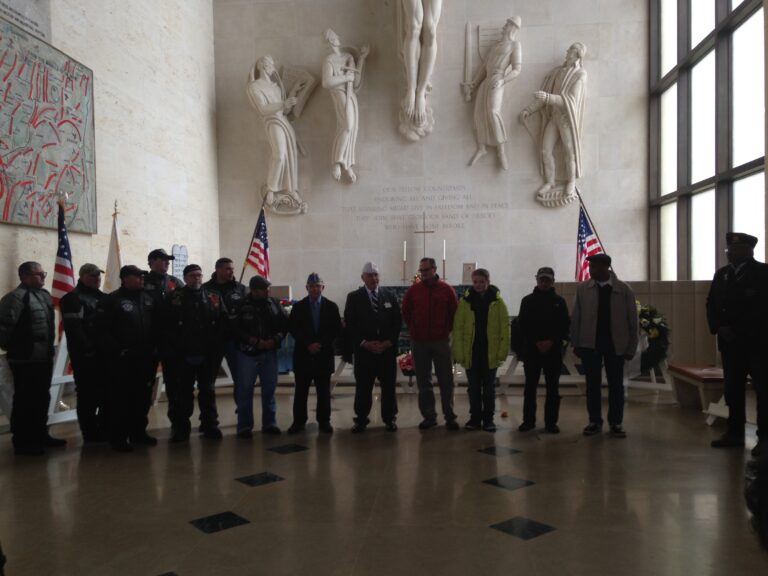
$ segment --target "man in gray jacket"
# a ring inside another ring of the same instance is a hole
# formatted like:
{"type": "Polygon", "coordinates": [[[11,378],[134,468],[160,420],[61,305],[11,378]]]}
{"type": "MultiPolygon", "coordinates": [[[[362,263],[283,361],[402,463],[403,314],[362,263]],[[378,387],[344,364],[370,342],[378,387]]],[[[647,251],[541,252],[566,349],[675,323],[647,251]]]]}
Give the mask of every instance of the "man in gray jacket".
{"type": "Polygon", "coordinates": [[[14,378],[14,392],[11,419],[11,427],[15,454],[42,455],[45,447],[65,446],[66,440],[52,438],[48,433],[47,422],[54,352],[54,312],[50,293],[43,288],[47,274],[38,262],[23,262],[18,269],[20,285],[0,300],[0,348],[7,350],[7,359],[14,378]]]}
{"type": "Polygon", "coordinates": [[[619,280],[610,269],[612,259],[606,254],[596,254],[587,258],[591,278],[578,286],[572,314],[571,337],[575,355],[581,359],[586,380],[589,423],[583,431],[584,435],[589,436],[601,433],[603,423],[601,400],[602,368],[604,364],[609,388],[609,409],[607,417],[612,436],[620,438],[627,437],[623,425],[624,393],[623,382],[624,362],[634,357],[638,342],[638,322],[635,296],[629,286],[619,280]]]}

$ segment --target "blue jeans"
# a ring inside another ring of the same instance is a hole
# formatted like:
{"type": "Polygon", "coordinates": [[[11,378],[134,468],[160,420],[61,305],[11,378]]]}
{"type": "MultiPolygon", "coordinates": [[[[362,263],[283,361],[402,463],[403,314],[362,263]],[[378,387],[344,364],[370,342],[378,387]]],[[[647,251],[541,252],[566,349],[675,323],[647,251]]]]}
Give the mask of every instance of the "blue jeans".
{"type": "Polygon", "coordinates": [[[276,405],[275,394],[277,383],[277,354],[275,350],[266,351],[256,356],[249,356],[238,350],[235,353],[235,368],[233,376],[237,409],[237,432],[251,431],[254,427],[253,406],[253,396],[256,379],[259,379],[261,386],[262,416],[262,429],[276,425],[276,405]]]}
{"type": "Polygon", "coordinates": [[[603,424],[602,414],[601,393],[602,375],[602,366],[604,362],[608,384],[609,398],[609,409],[607,417],[609,425],[621,425],[623,420],[624,400],[623,374],[624,370],[624,357],[612,354],[605,354],[593,349],[581,349],[581,359],[586,381],[587,393],[587,405],[590,423],[603,424]]]}

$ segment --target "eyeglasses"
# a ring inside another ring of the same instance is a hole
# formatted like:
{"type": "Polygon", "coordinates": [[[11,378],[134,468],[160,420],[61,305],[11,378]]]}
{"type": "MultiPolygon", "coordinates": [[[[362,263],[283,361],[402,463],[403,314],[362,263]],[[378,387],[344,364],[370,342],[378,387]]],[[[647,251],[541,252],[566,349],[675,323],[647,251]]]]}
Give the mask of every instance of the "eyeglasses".
{"type": "Polygon", "coordinates": [[[432,268],[420,269],[422,268],[418,269],[418,272],[422,274],[434,270],[434,268],[432,268]]]}
{"type": "Polygon", "coordinates": [[[38,276],[42,279],[44,279],[47,277],[47,273],[43,271],[40,272],[32,273],[27,274],[30,276],[38,276]]]}

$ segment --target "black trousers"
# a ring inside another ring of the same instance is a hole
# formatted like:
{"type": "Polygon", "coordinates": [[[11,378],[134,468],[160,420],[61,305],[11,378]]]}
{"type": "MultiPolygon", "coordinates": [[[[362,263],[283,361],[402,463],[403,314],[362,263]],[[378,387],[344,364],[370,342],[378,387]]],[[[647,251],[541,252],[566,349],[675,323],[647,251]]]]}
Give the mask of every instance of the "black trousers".
{"type": "Polygon", "coordinates": [[[294,366],[295,386],[295,392],[293,406],[293,423],[297,425],[304,425],[308,419],[308,400],[310,385],[314,382],[317,396],[316,417],[317,422],[321,424],[330,423],[331,415],[331,396],[330,387],[331,375],[326,368],[320,369],[310,365],[305,367],[294,366]]]}
{"type": "Polygon", "coordinates": [[[103,365],[98,356],[72,358],[72,364],[76,388],[77,402],[76,411],[82,435],[85,440],[96,440],[104,438],[107,434],[106,381],[106,376],[103,365]]]}
{"type": "Polygon", "coordinates": [[[153,368],[157,365],[153,357],[144,355],[137,355],[130,358],[121,358],[114,361],[112,365],[112,376],[109,388],[110,440],[113,444],[120,443],[139,438],[146,434],[148,422],[148,413],[151,405],[154,380],[153,368]]]}
{"type": "Polygon", "coordinates": [[[757,406],[757,436],[768,435],[768,367],[766,363],[765,350],[729,346],[721,351],[724,374],[725,398],[729,409],[728,428],[728,433],[737,436],[743,436],[746,421],[745,392],[747,376],[751,376],[752,382],[756,392],[757,406]]]}
{"type": "Polygon", "coordinates": [[[14,391],[10,421],[14,447],[18,448],[35,447],[42,447],[44,440],[48,434],[47,426],[48,410],[50,399],[50,386],[53,368],[53,362],[36,362],[26,363],[8,362],[14,378],[14,391]]]}
{"type": "Polygon", "coordinates": [[[377,378],[381,386],[381,410],[382,420],[386,423],[395,422],[397,413],[397,404],[395,388],[396,382],[396,359],[394,355],[387,353],[376,355],[362,350],[354,359],[355,392],[354,409],[356,416],[355,423],[366,425],[370,421],[368,417],[372,408],[374,383],[377,378]]]}
{"type": "Polygon", "coordinates": [[[197,359],[183,358],[168,359],[164,364],[168,369],[163,372],[172,376],[172,380],[165,381],[168,404],[168,416],[174,432],[189,434],[191,427],[190,419],[194,410],[194,387],[197,382],[200,425],[202,431],[217,428],[219,423],[216,404],[215,387],[215,381],[220,361],[217,355],[197,359]]]}
{"type": "Polygon", "coordinates": [[[524,358],[524,372],[525,376],[523,418],[523,423],[535,425],[537,409],[537,387],[543,371],[546,387],[544,418],[545,426],[553,426],[557,424],[559,417],[560,396],[559,391],[559,380],[562,367],[562,357],[560,349],[552,349],[546,353],[531,352],[524,358]]]}

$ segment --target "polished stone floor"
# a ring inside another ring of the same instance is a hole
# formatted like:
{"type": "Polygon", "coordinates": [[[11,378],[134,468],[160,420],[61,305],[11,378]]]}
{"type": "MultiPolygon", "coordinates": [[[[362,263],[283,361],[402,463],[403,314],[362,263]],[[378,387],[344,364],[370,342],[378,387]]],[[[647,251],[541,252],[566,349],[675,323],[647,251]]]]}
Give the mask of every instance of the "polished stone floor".
{"type": "MultiPolygon", "coordinates": [[[[516,431],[523,401],[519,396],[499,397],[497,408],[510,416],[498,419],[499,432],[448,432],[443,426],[421,433],[415,395],[400,394],[399,432],[387,433],[375,423],[364,435],[351,435],[352,397],[350,389],[339,389],[334,402],[334,436],[319,435],[313,424],[304,435],[255,436],[250,441],[235,438],[232,397],[225,392],[218,397],[225,438],[220,443],[195,437],[186,445],[169,445],[164,403],[153,408],[151,427],[161,440],[159,446],[118,455],[105,446],[82,447],[76,424],[54,426],[53,433],[68,438],[69,446],[40,458],[14,458],[8,434],[0,436],[0,541],[9,559],[7,573],[12,576],[67,575],[337,575],[341,576],[448,575],[740,575],[768,573],[768,555],[760,549],[749,528],[742,493],[747,450],[717,451],[708,442],[721,431],[707,426],[701,413],[680,410],[668,397],[651,392],[633,393],[626,405],[627,440],[580,435],[586,419],[583,398],[572,393],[563,398],[560,435],[516,431]]],[[[283,390],[278,399],[280,425],[290,425],[290,394],[283,390]]],[[[456,394],[457,413],[468,412],[464,390],[456,394]]]]}

